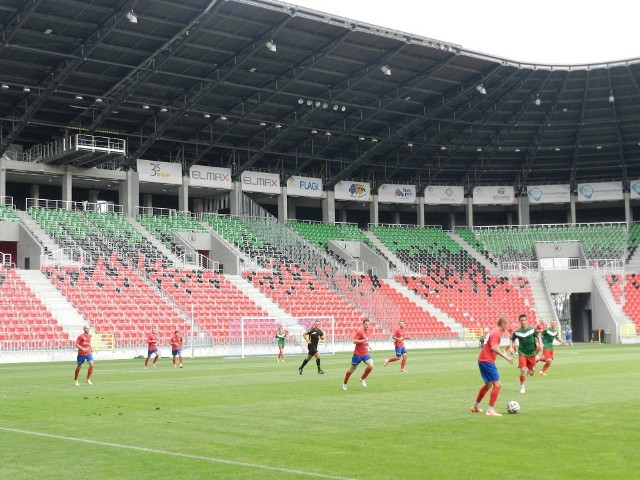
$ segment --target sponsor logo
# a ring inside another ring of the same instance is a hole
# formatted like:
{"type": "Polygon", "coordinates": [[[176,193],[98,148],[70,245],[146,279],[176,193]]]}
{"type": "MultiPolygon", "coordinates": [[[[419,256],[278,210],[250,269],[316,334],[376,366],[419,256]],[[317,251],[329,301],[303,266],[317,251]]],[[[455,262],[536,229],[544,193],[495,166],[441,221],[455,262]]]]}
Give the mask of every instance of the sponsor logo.
{"type": "Polygon", "coordinates": [[[365,186],[361,184],[356,183],[352,183],[348,190],[348,191],[350,195],[351,196],[355,198],[361,198],[366,196],[367,192],[367,190],[365,186]]]}
{"type": "Polygon", "coordinates": [[[197,170],[192,170],[191,178],[199,180],[213,181],[218,182],[230,182],[230,174],[226,173],[216,172],[205,172],[197,170]]]}
{"type": "Polygon", "coordinates": [[[277,179],[265,177],[258,177],[254,178],[247,176],[241,178],[244,184],[256,186],[273,187],[279,187],[279,180],[277,179]]]}
{"type": "Polygon", "coordinates": [[[312,191],[316,191],[319,190],[320,186],[319,187],[319,182],[312,181],[308,181],[300,180],[299,183],[299,188],[302,190],[312,191]]]}
{"type": "Polygon", "coordinates": [[[453,190],[451,188],[447,188],[445,191],[445,194],[449,197],[453,196],[454,194],[453,190]]]}
{"type": "Polygon", "coordinates": [[[636,182],[631,183],[631,190],[632,190],[638,195],[640,195],[640,181],[636,181],[636,182]]]}
{"type": "Polygon", "coordinates": [[[536,202],[540,201],[542,197],[542,191],[539,187],[535,187],[530,189],[529,189],[527,193],[530,198],[536,202]]]}
{"type": "Polygon", "coordinates": [[[400,198],[408,198],[413,196],[413,192],[409,189],[405,187],[398,187],[400,188],[396,188],[394,192],[394,196],[400,198]]]}
{"type": "Polygon", "coordinates": [[[586,184],[579,187],[579,193],[587,199],[591,199],[593,196],[594,192],[593,187],[589,186],[591,185],[586,184]]]}

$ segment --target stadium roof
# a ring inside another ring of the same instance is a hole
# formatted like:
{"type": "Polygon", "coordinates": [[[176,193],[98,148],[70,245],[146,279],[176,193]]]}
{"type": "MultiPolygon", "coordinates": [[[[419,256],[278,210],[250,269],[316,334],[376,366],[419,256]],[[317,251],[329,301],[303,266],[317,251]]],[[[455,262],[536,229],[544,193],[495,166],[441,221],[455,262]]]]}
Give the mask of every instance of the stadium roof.
{"type": "MultiPolygon", "coordinates": [[[[530,184],[569,183],[621,180],[626,189],[629,181],[640,177],[640,58],[608,64],[561,66],[524,64],[463,49],[458,45],[380,27],[279,2],[263,0],[31,0],[27,2],[0,0],[2,40],[0,47],[0,154],[9,153],[12,144],[26,148],[74,133],[90,133],[127,139],[129,156],[121,161],[121,168],[135,168],[137,158],[184,163],[185,171],[193,164],[231,167],[235,175],[253,169],[280,172],[285,180],[293,174],[324,178],[328,188],[342,179],[371,181],[375,186],[384,183],[411,183],[419,186],[455,184],[471,188],[478,185],[514,185],[518,191],[530,184]]],[[[78,166],[97,166],[85,157],[78,166]]]]}

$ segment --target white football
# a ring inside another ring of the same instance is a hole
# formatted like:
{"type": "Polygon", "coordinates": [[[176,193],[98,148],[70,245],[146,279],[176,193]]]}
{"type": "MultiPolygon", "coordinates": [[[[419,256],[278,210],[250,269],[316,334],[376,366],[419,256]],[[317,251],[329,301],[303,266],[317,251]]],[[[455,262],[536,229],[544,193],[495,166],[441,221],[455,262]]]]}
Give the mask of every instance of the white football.
{"type": "Polygon", "coordinates": [[[513,400],[508,402],[507,406],[507,410],[509,414],[515,414],[519,413],[520,409],[520,404],[516,401],[513,400]]]}

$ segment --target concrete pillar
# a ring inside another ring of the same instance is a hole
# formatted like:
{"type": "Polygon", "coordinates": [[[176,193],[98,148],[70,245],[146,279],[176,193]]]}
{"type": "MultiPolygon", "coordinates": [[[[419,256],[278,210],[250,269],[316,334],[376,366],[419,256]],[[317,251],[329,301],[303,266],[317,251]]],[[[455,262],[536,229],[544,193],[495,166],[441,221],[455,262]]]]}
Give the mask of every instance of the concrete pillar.
{"type": "MultiPolygon", "coordinates": [[[[62,177],[62,200],[66,202],[71,202],[72,200],[72,194],[73,178],[71,173],[68,167],[62,177]]],[[[70,205],[70,203],[67,205],[67,209],[70,205]]]]}
{"type": "Polygon", "coordinates": [[[472,227],[473,227],[473,198],[474,197],[471,196],[467,197],[467,206],[466,210],[467,222],[467,226],[472,227]]]}
{"type": "Polygon", "coordinates": [[[178,190],[179,202],[178,211],[188,211],[189,207],[189,193],[190,177],[186,174],[182,179],[182,184],[180,185],[178,190]]]}
{"type": "Polygon", "coordinates": [[[322,206],[323,222],[327,224],[335,224],[336,220],[335,209],[335,191],[326,191],[323,195],[322,202],[322,206]]]}
{"type": "Polygon", "coordinates": [[[528,225],[531,223],[530,218],[530,211],[529,196],[524,194],[518,197],[518,219],[519,225],[528,225]]]}
{"type": "Polygon", "coordinates": [[[241,199],[242,195],[241,183],[238,181],[233,181],[233,189],[230,193],[230,215],[241,215],[242,203],[241,199]]]}
{"type": "Polygon", "coordinates": [[[287,220],[296,220],[297,218],[297,211],[296,207],[295,200],[294,198],[288,197],[287,202],[287,210],[288,214],[287,216],[287,220]]]}
{"type": "Polygon", "coordinates": [[[281,193],[278,197],[278,223],[286,224],[288,220],[288,202],[287,187],[282,185],[281,189],[281,193]]]}
{"type": "Polygon", "coordinates": [[[204,211],[203,209],[204,199],[200,198],[194,198],[193,201],[193,213],[198,214],[196,213],[200,213],[204,211]]]}
{"type": "Polygon", "coordinates": [[[5,200],[4,197],[6,197],[6,171],[5,160],[1,158],[0,159],[0,204],[5,204],[5,200]]]}
{"type": "Polygon", "coordinates": [[[570,212],[569,223],[572,224],[576,224],[576,218],[577,220],[576,213],[576,202],[577,196],[573,194],[571,194],[570,199],[570,212]]]}
{"type": "Polygon", "coordinates": [[[624,192],[624,200],[625,220],[626,223],[629,228],[633,223],[633,214],[630,205],[630,192],[624,192]]]}
{"type": "Polygon", "coordinates": [[[418,199],[418,204],[416,209],[417,211],[417,225],[420,226],[424,226],[425,224],[425,199],[423,195],[421,195],[418,199]]]}
{"type": "Polygon", "coordinates": [[[40,186],[36,184],[34,185],[30,185],[30,198],[37,200],[40,198],[40,186]]]}
{"type": "Polygon", "coordinates": [[[507,225],[511,226],[512,224],[513,226],[513,212],[509,211],[507,213],[507,225]]]}
{"type": "Polygon", "coordinates": [[[139,173],[128,169],[126,173],[126,179],[119,187],[119,203],[123,205],[124,215],[134,219],[138,211],[136,210],[140,203],[139,194],[139,173]]]}
{"type": "Polygon", "coordinates": [[[153,206],[153,196],[150,194],[143,194],[143,207],[148,208],[152,208],[153,206]]]}
{"type": "Polygon", "coordinates": [[[379,198],[377,194],[371,196],[373,201],[371,202],[369,207],[370,211],[370,221],[369,219],[370,224],[377,226],[379,222],[379,198]]]}
{"type": "Polygon", "coordinates": [[[339,210],[339,221],[345,223],[348,221],[347,212],[347,210],[346,209],[343,209],[339,210]]]}
{"type": "Polygon", "coordinates": [[[93,189],[88,191],[88,196],[87,201],[90,203],[96,204],[98,201],[98,199],[99,191],[93,189]]]}
{"type": "Polygon", "coordinates": [[[456,225],[455,212],[451,212],[449,215],[449,230],[453,231],[454,230],[456,225]]]}

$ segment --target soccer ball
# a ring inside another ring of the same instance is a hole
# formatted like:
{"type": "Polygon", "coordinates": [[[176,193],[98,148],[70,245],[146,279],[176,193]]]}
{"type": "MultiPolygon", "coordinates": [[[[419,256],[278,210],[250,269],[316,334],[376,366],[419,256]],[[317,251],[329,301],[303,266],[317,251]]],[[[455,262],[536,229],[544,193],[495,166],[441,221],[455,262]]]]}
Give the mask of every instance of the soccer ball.
{"type": "Polygon", "coordinates": [[[514,400],[508,402],[507,407],[507,412],[510,414],[517,414],[520,410],[520,404],[516,401],[512,401],[514,400]]]}

